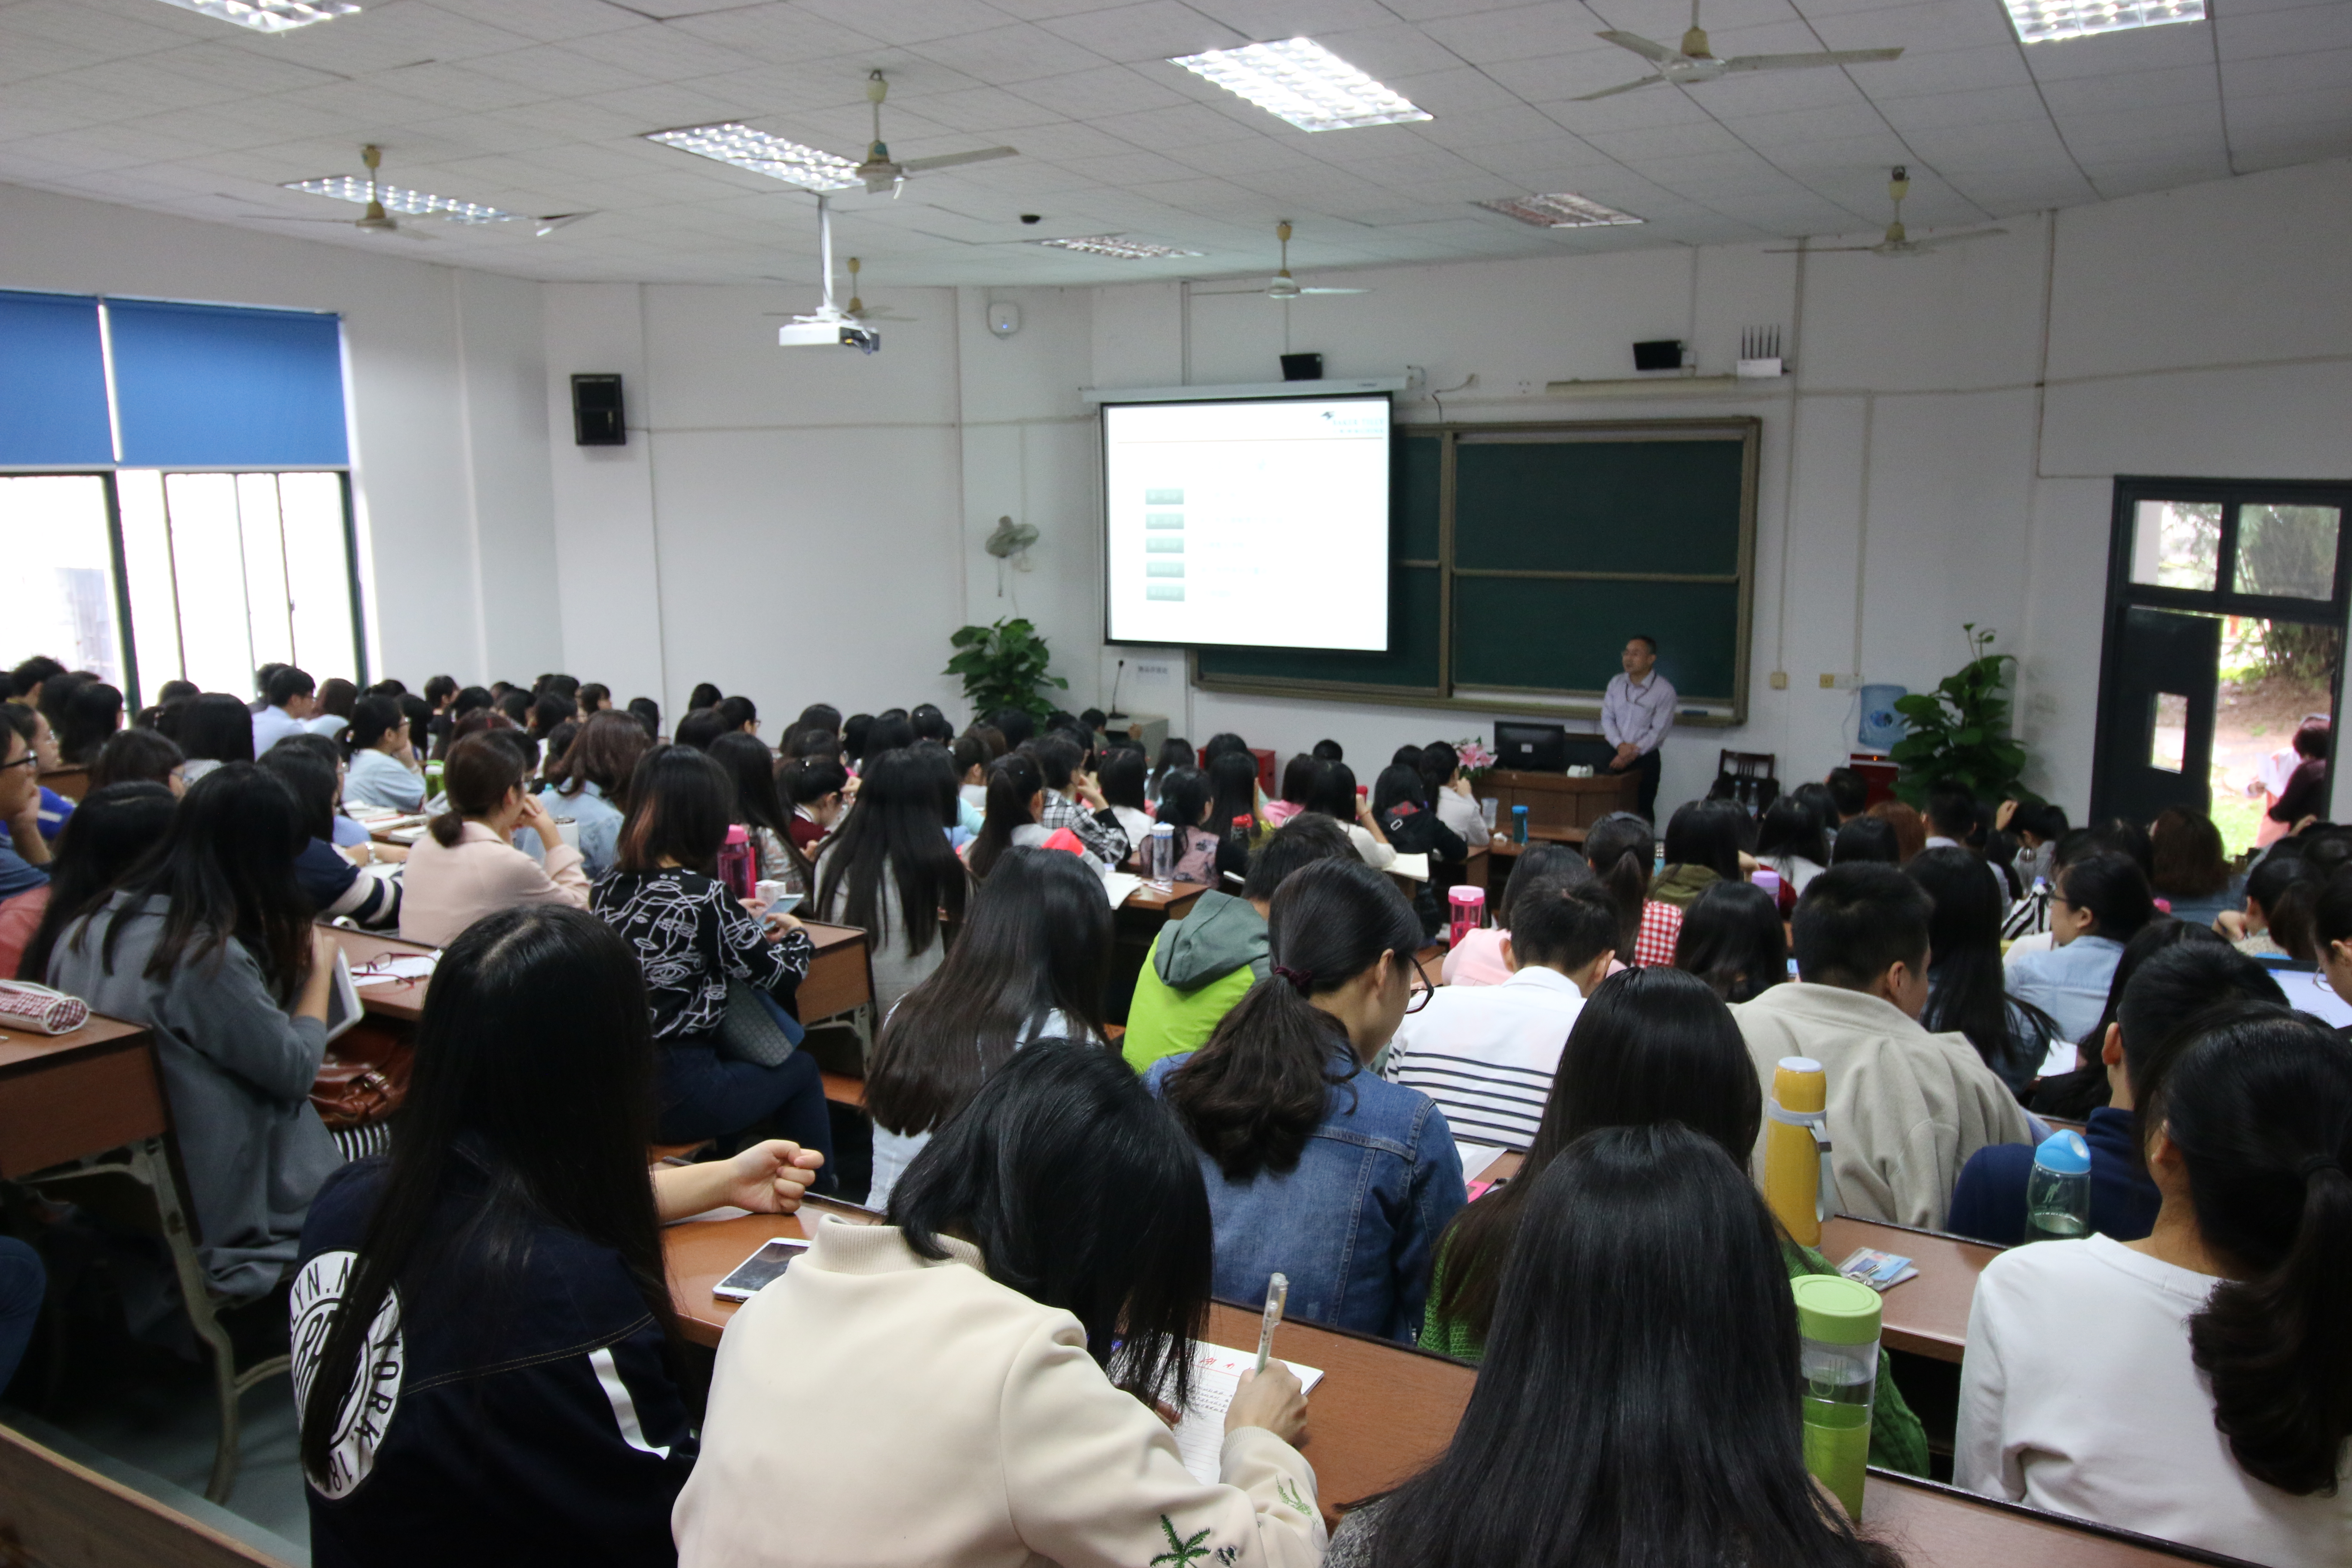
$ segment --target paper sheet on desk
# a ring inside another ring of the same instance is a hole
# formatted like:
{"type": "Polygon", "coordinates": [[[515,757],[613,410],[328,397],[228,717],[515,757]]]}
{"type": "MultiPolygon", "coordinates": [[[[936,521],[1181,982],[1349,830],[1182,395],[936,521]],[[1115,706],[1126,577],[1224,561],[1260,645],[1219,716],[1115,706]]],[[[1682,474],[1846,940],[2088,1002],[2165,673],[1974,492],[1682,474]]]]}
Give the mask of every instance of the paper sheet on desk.
{"type": "Polygon", "coordinates": [[[1506,1151],[1502,1148],[1456,1140],[1456,1145],[1465,1183],[1477,1180],[1506,1151]]]}
{"type": "Polygon", "coordinates": [[[436,960],[430,954],[404,954],[379,959],[369,963],[364,972],[353,971],[352,981],[353,986],[363,987],[399,981],[426,978],[434,974],[436,960]]]}
{"type": "MultiPolygon", "coordinates": [[[[1243,1373],[1254,1370],[1256,1353],[1203,1343],[1198,1345],[1191,1398],[1173,1432],[1181,1457],[1190,1473],[1206,1485],[1218,1483],[1225,1415],[1243,1373]]],[[[1285,1362],[1309,1394],[1325,1375],[1321,1370],[1285,1362]]]]}
{"type": "Polygon", "coordinates": [[[1136,875],[1107,869],[1103,874],[1105,890],[1111,907],[1116,910],[1138,889],[1143,885],[1143,879],[1136,875]]]}
{"type": "Polygon", "coordinates": [[[1396,875],[1413,880],[1427,881],[1430,876],[1428,853],[1423,852],[1411,854],[1398,853],[1387,869],[1396,875]]]}

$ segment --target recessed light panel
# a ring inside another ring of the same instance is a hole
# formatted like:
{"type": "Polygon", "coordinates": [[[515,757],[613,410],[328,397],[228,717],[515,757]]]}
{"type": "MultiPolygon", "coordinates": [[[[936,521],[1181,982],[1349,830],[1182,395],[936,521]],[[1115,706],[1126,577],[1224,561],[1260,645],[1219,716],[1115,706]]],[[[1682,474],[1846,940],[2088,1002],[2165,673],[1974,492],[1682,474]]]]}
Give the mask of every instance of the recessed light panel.
{"type": "Polygon", "coordinates": [[[847,189],[860,184],[854,163],[831,153],[785,140],[736,122],[649,132],[645,139],[815,191],[847,189]]]}
{"type": "MultiPolygon", "coordinates": [[[[473,203],[460,201],[378,183],[373,189],[373,195],[388,212],[415,216],[433,216],[457,223],[478,225],[509,221],[524,216],[473,203]]],[[[362,177],[336,175],[285,184],[282,187],[363,205],[372,199],[370,181],[362,177]]]]}
{"type": "Polygon", "coordinates": [[[1114,258],[1130,260],[1199,257],[1205,253],[1106,235],[1100,236],[1046,239],[1028,242],[1035,245],[1114,258]]]}
{"type": "Polygon", "coordinates": [[[265,33],[281,33],[361,11],[362,6],[348,0],[165,0],[176,6],[265,33]]]}
{"type": "Polygon", "coordinates": [[[1312,40],[1302,36],[1280,42],[1257,44],[1171,59],[1169,63],[1182,67],[1307,132],[1431,120],[1433,116],[1312,40]]]}
{"type": "Polygon", "coordinates": [[[2207,14],[2204,0],[2005,0],[2020,41],[2030,44],[2171,24],[2205,20],[2207,14]]]}
{"type": "Polygon", "coordinates": [[[1482,201],[1475,204],[1535,226],[1566,228],[1637,225],[1645,221],[1572,194],[1550,194],[1482,201]]]}

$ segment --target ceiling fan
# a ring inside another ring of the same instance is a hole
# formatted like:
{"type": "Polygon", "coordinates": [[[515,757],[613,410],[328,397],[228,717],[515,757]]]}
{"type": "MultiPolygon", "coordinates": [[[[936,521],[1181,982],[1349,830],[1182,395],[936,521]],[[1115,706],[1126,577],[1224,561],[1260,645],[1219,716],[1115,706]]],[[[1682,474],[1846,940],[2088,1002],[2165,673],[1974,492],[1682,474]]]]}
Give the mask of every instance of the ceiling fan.
{"type": "Polygon", "coordinates": [[[1649,59],[1657,69],[1654,75],[1580,96],[1575,101],[1589,101],[1664,82],[1685,87],[1713,80],[1731,72],[1809,68],[1893,60],[1903,53],[1901,47],[1737,57],[1724,60],[1712,55],[1706,33],[1699,26],[1699,0],[1692,0],[1692,23],[1675,48],[1629,32],[1610,29],[1597,34],[1601,38],[1649,59]]]}
{"type": "Polygon", "coordinates": [[[870,195],[887,189],[895,200],[909,174],[1018,155],[1017,149],[1007,146],[898,162],[892,159],[881,134],[880,110],[888,90],[884,72],[877,68],[869,73],[866,92],[872,109],[873,136],[865,159],[853,172],[870,195]]]}
{"type": "Polygon", "coordinates": [[[1286,219],[1278,222],[1276,230],[1281,258],[1277,272],[1265,288],[1235,289],[1194,289],[1197,295],[1229,294],[1258,294],[1286,301],[1306,295],[1348,295],[1368,293],[1370,289],[1356,288],[1304,287],[1296,282],[1287,266],[1286,248],[1293,233],[1292,224],[1286,219]]]}
{"type": "MultiPolygon", "coordinates": [[[[919,319],[899,314],[886,308],[878,310],[866,307],[857,294],[857,278],[862,267],[861,258],[851,257],[846,258],[845,265],[850,277],[851,297],[842,314],[863,322],[880,321],[909,322],[919,319]]],[[[789,312],[762,312],[771,316],[789,315],[789,312]]],[[[773,281],[792,282],[796,280],[772,277],[773,281]]]]}
{"type": "MultiPolygon", "coordinates": [[[[355,227],[362,233],[428,241],[435,237],[413,228],[404,228],[383,205],[378,177],[382,158],[382,147],[371,143],[362,148],[362,160],[367,170],[366,198],[362,215],[356,219],[323,218],[275,214],[260,215],[261,220],[328,224],[355,227]]],[[[533,224],[535,236],[543,237],[596,214],[593,210],[544,216],[526,220],[533,224]]],[[[490,221],[508,221],[517,215],[499,215],[490,221]]]]}
{"type": "MultiPolygon", "coordinates": [[[[1965,231],[1915,240],[1909,238],[1900,216],[1900,207],[1909,190],[1906,166],[1893,167],[1888,189],[1895,212],[1880,242],[1874,245],[1808,247],[1810,254],[1863,252],[1892,258],[1920,254],[1948,244],[2006,234],[2007,230],[1998,227],[1965,231]]],[[[1791,253],[1789,249],[1779,249],[1768,253],[1783,254],[1791,253]]]]}

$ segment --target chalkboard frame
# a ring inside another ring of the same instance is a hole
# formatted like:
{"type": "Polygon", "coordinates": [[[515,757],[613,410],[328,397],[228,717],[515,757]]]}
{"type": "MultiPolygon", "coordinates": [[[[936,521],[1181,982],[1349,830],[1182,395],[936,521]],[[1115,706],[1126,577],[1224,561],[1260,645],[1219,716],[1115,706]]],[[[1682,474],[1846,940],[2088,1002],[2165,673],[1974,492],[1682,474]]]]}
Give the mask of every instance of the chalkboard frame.
{"type": "MultiPolygon", "coordinates": [[[[1315,699],[1391,706],[1579,719],[1597,718],[1603,689],[1474,686],[1456,680],[1454,617],[1455,599],[1455,506],[1458,450],[1463,444],[1722,440],[1741,447],[1736,572],[1728,575],[1737,601],[1732,691],[1680,693],[1685,704],[1729,705],[1729,712],[1683,712],[1678,723],[1723,728],[1745,723],[1748,716],[1755,573],[1756,525],[1762,420],[1754,415],[1674,419],[1573,421],[1399,423],[1391,437],[1399,442],[1434,437],[1440,440],[1439,552],[1439,672],[1436,685],[1423,688],[1316,679],[1202,673],[1199,649],[1187,650],[1188,676],[1195,689],[1234,695],[1315,699]]],[[[1689,575],[1665,573],[1502,573],[1480,569],[1475,576],[1520,575],[1573,581],[1690,582],[1689,575]]],[[[1392,564],[1426,568],[1429,563],[1399,558],[1392,564]]],[[[1725,584],[1725,574],[1706,574],[1707,584],[1725,584]]]]}

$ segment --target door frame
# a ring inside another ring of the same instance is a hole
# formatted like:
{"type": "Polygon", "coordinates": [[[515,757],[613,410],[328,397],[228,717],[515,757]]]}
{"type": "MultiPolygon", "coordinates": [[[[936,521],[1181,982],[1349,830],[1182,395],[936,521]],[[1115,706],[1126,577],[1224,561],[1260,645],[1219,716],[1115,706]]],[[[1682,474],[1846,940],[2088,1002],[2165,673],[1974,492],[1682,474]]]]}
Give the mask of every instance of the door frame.
{"type": "Polygon", "coordinates": [[[2229,479],[2118,475],[2114,482],[2109,553],[2088,820],[2105,817],[2110,786],[2104,748],[2096,743],[2116,720],[2126,610],[2134,606],[2330,626],[2345,639],[2329,689],[2331,770],[2333,765],[2335,720],[2340,715],[2346,663],[2352,660],[2352,481],[2229,479]],[[2332,597],[2325,601],[2241,594],[2229,587],[2234,569],[2240,504],[2328,505],[2339,510],[2338,538],[2332,597]],[[2218,543],[2216,587],[2209,592],[2134,584],[2129,578],[2137,505],[2143,500],[2212,502],[2221,506],[2221,531],[2218,543]]]}

